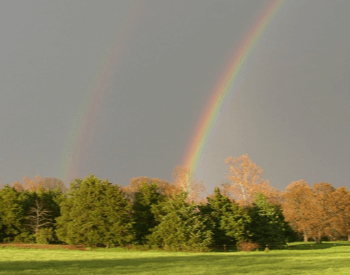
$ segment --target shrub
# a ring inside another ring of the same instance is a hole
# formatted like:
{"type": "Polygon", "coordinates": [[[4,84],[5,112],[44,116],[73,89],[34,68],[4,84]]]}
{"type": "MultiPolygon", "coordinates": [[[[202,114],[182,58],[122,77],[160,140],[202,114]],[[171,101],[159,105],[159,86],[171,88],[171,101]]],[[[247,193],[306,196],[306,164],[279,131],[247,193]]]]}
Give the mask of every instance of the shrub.
{"type": "Polygon", "coordinates": [[[250,252],[248,251],[252,251],[259,247],[260,246],[256,243],[251,242],[253,241],[249,241],[247,242],[242,241],[238,243],[239,249],[243,251],[250,252]]]}
{"type": "Polygon", "coordinates": [[[28,232],[24,232],[20,234],[15,237],[13,241],[15,243],[35,243],[35,235],[33,235],[28,232]]]}
{"type": "Polygon", "coordinates": [[[41,244],[49,244],[49,242],[53,240],[53,229],[51,228],[42,228],[36,236],[36,243],[41,244]]]}

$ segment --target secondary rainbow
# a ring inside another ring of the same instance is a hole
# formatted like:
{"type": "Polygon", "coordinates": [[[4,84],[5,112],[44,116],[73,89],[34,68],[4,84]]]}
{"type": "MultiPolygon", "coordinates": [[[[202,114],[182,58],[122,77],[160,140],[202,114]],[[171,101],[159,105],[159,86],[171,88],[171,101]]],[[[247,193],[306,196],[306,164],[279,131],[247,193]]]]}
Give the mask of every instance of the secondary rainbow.
{"type": "Polygon", "coordinates": [[[232,91],[235,82],[241,70],[263,34],[282,7],[286,0],[279,0],[271,3],[261,17],[254,26],[243,41],[238,49],[234,54],[225,72],[214,89],[210,100],[197,126],[186,153],[183,163],[185,167],[189,168],[192,174],[195,172],[197,167],[205,145],[219,114],[225,100],[232,91]]]}
{"type": "Polygon", "coordinates": [[[127,47],[133,34],[133,29],[139,25],[139,19],[143,9],[144,4],[142,0],[138,0],[129,8],[129,12],[126,17],[123,25],[117,34],[116,41],[111,47],[107,47],[106,52],[97,68],[95,76],[92,80],[92,84],[87,90],[77,110],[74,118],[62,152],[58,177],[62,180],[67,183],[79,176],[79,170],[82,169],[87,157],[86,156],[89,145],[89,138],[94,130],[96,123],[96,118],[99,111],[100,103],[105,92],[109,85],[109,81],[117,72],[120,67],[117,63],[122,64],[123,60],[123,52],[127,47]]]}

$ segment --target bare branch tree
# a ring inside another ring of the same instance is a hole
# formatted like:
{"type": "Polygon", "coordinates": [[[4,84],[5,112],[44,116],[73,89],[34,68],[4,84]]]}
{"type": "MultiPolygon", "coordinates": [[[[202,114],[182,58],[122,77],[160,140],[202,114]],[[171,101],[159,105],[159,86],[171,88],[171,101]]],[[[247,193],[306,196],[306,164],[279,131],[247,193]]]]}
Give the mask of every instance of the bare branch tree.
{"type": "Polygon", "coordinates": [[[51,225],[52,225],[52,221],[50,217],[51,211],[45,209],[45,206],[43,202],[39,201],[39,199],[36,199],[34,204],[29,210],[28,214],[26,218],[28,222],[27,224],[30,229],[36,234],[39,234],[41,228],[47,227],[51,225]]]}

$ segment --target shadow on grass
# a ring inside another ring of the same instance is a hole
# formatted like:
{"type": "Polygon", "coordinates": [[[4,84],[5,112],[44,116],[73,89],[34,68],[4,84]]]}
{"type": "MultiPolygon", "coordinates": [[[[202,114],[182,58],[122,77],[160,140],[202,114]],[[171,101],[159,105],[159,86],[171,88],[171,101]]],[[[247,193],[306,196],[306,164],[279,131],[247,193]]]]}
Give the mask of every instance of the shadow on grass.
{"type": "Polygon", "coordinates": [[[102,259],[74,260],[24,261],[0,262],[0,274],[86,274],[180,274],[231,274],[233,270],[238,273],[257,274],[271,270],[282,272],[278,274],[294,274],[293,272],[288,273],[286,269],[290,271],[321,271],[331,266],[338,267],[343,267],[348,265],[348,259],[342,258],[328,258],[326,254],[322,260],[316,258],[310,262],[290,261],[290,254],[275,254],[269,253],[254,254],[248,253],[244,255],[239,255],[235,253],[229,254],[210,254],[173,256],[175,255],[155,257],[142,257],[143,255],[139,257],[119,259],[102,259]]]}
{"type": "MultiPolygon", "coordinates": [[[[288,245],[272,246],[268,246],[269,250],[316,250],[329,249],[331,248],[336,249],[340,247],[349,247],[350,249],[350,242],[346,241],[338,241],[334,242],[324,242],[320,244],[316,244],[315,242],[308,242],[304,243],[304,242],[291,243],[288,245]]],[[[212,248],[212,252],[240,252],[237,248],[236,246],[226,246],[226,248],[225,249],[223,245],[219,247],[210,247],[212,248]]],[[[255,250],[256,251],[263,251],[267,248],[265,247],[260,247],[255,250]]]]}
{"type": "MultiPolygon", "coordinates": [[[[290,244],[289,249],[292,250],[317,250],[334,248],[335,249],[338,247],[350,247],[350,242],[343,241],[341,242],[324,242],[320,244],[316,244],[315,242],[310,242],[302,243],[290,244]]],[[[284,247],[284,249],[288,249],[288,247],[284,247]]]]}

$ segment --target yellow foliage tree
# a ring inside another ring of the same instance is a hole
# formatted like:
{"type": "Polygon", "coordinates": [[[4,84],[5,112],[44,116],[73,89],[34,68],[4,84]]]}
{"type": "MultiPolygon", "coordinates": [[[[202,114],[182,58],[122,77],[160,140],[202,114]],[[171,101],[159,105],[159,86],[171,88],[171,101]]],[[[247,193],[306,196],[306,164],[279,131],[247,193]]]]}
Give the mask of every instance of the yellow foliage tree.
{"type": "Polygon", "coordinates": [[[226,163],[228,166],[228,172],[226,176],[229,182],[222,184],[222,189],[225,194],[230,197],[242,206],[248,206],[253,204],[255,193],[263,193],[267,197],[268,201],[275,204],[279,204],[281,203],[279,190],[276,189],[270,186],[269,182],[263,179],[263,170],[253,162],[249,158],[248,153],[239,157],[234,158],[230,157],[226,159],[226,163]]]}

